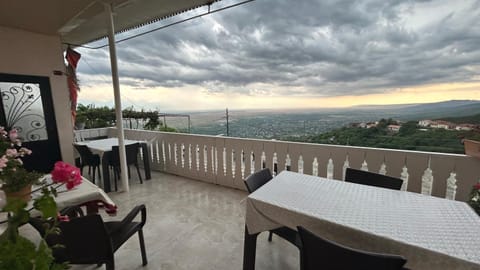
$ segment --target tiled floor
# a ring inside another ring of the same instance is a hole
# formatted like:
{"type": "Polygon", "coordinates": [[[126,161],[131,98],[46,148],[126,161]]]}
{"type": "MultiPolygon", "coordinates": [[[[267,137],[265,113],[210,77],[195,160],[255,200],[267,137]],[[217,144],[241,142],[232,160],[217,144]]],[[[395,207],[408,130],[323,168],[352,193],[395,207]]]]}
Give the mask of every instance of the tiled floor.
{"type": "MultiPolygon", "coordinates": [[[[145,204],[147,208],[147,222],[144,231],[148,261],[148,265],[142,268],[138,237],[134,236],[115,253],[115,259],[116,269],[175,270],[216,269],[242,269],[245,202],[241,201],[246,197],[247,193],[242,191],[231,189],[167,174],[153,172],[152,179],[141,184],[134,178],[131,182],[130,193],[112,193],[108,195],[118,204],[119,210],[118,216],[111,219],[120,219],[137,204],[145,204]]],[[[265,270],[299,269],[299,257],[298,250],[286,241],[275,236],[272,242],[267,242],[267,233],[263,233],[258,237],[256,269],[265,270]]],[[[97,269],[96,266],[76,266],[71,269],[97,269]]],[[[111,218],[105,215],[105,219],[111,218]]]]}

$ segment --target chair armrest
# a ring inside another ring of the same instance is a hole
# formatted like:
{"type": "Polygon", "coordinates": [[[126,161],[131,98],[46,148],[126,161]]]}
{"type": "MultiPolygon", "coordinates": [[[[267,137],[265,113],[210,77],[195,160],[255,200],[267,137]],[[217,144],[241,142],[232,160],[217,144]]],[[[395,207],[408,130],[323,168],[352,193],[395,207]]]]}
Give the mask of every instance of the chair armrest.
{"type": "Polygon", "coordinates": [[[116,229],[109,233],[113,233],[117,230],[122,228],[126,225],[130,223],[137,217],[140,212],[141,214],[141,221],[140,223],[142,228],[145,225],[146,221],[146,208],[144,204],[140,204],[142,205],[138,205],[131,210],[116,227],[116,229]]]}

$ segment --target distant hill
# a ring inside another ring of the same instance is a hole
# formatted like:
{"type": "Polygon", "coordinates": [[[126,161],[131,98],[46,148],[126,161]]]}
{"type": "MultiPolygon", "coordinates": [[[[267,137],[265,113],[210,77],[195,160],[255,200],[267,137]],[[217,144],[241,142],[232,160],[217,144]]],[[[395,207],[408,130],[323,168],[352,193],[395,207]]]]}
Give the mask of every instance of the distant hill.
{"type": "Polygon", "coordinates": [[[358,106],[357,109],[374,110],[379,110],[397,114],[399,119],[410,120],[433,119],[468,116],[476,114],[480,114],[480,100],[449,100],[451,101],[438,102],[434,103],[416,104],[391,105],[369,106],[358,106]]]}
{"type": "Polygon", "coordinates": [[[450,117],[458,117],[474,115],[480,113],[480,101],[464,100],[452,100],[452,101],[433,103],[411,107],[408,108],[409,113],[416,118],[423,116],[422,118],[436,119],[450,117]]]}
{"type": "Polygon", "coordinates": [[[461,117],[452,117],[440,119],[447,121],[458,124],[465,123],[480,125],[480,114],[476,114],[476,115],[465,116],[461,117]]]}

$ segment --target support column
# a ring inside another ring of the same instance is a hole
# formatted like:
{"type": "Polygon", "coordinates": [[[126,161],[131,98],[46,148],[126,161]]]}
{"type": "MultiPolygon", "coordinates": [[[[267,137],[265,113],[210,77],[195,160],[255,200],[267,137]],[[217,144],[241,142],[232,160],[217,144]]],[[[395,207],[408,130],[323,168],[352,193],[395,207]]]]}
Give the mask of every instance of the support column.
{"type": "Polygon", "coordinates": [[[129,192],[129,186],[127,172],[127,167],[125,147],[123,126],[122,111],[119,80],[117,60],[115,39],[114,32],[114,22],[112,12],[112,4],[106,2],[104,5],[107,18],[108,30],[108,36],[110,56],[112,76],[114,91],[115,110],[116,116],[117,138],[118,136],[119,145],[120,161],[121,175],[120,175],[123,191],[129,192]]]}

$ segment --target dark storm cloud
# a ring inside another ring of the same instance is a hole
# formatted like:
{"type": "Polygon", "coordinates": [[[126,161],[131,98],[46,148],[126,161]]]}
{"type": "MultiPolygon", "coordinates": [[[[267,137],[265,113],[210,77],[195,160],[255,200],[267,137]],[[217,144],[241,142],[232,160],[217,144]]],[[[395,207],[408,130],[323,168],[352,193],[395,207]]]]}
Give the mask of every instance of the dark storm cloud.
{"type": "MultiPolygon", "coordinates": [[[[172,87],[187,85],[199,85],[216,92],[241,91],[245,94],[261,91],[249,89],[249,84],[260,83],[287,87],[305,87],[296,94],[331,96],[347,94],[359,94],[388,91],[399,87],[430,83],[471,81],[478,72],[480,57],[480,6],[479,1],[463,1],[452,6],[449,1],[385,1],[381,0],[355,1],[348,0],[336,1],[305,0],[299,1],[275,0],[258,0],[249,4],[172,27],[119,44],[117,48],[118,52],[120,75],[123,83],[140,89],[157,86],[172,87]],[[448,11],[436,13],[441,5],[448,11]]],[[[80,72],[93,75],[102,74],[109,78],[110,70],[107,49],[97,50],[82,50],[84,59],[89,65],[80,65],[80,72]]],[[[226,5],[232,2],[223,1],[215,5],[226,5]]],[[[294,90],[285,90],[281,94],[288,95],[294,90]]]]}

